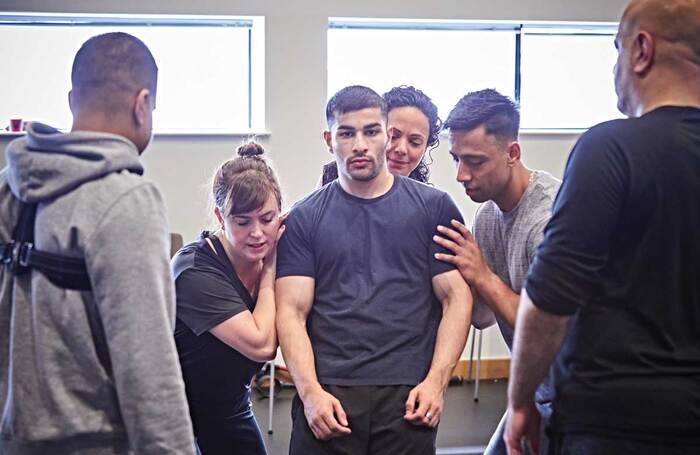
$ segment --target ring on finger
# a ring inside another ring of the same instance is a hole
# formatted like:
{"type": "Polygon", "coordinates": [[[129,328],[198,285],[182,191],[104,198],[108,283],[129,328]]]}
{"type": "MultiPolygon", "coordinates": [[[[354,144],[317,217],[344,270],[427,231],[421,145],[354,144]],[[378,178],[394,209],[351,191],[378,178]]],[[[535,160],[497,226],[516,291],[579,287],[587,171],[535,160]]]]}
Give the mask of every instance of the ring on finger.
{"type": "Polygon", "coordinates": [[[430,412],[426,412],[425,418],[426,417],[428,420],[429,418],[430,420],[431,416],[430,412]]]}

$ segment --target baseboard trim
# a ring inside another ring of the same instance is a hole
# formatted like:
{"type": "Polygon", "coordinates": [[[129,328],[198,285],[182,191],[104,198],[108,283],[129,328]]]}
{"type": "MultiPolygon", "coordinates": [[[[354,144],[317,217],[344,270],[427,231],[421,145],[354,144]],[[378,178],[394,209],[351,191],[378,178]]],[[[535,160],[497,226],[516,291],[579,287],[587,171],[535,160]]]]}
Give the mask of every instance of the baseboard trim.
{"type": "MultiPolygon", "coordinates": [[[[493,358],[481,359],[481,364],[479,377],[482,379],[504,379],[509,377],[510,363],[510,358],[493,358]]],[[[476,375],[477,365],[477,361],[473,359],[472,368],[472,378],[468,377],[470,359],[461,359],[453,371],[453,377],[456,377],[465,380],[473,379],[476,375]]]]}
{"type": "MultiPolygon", "coordinates": [[[[481,359],[480,375],[480,379],[506,379],[509,377],[510,363],[510,358],[491,358],[481,359]]],[[[471,379],[469,376],[469,359],[460,359],[453,371],[452,377],[462,380],[469,380],[475,378],[477,367],[477,361],[473,360],[471,379]]],[[[284,385],[293,385],[292,377],[285,368],[283,369],[276,369],[276,378],[281,381],[284,385]]],[[[265,379],[261,385],[263,388],[268,387],[269,382],[266,380],[270,378],[265,377],[265,379]]]]}

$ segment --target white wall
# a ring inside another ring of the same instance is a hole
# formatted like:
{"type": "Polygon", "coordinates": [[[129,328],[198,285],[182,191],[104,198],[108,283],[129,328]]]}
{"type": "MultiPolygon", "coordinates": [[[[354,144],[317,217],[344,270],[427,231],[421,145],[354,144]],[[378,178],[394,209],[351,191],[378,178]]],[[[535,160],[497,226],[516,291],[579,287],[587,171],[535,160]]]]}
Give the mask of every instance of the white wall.
{"type": "MultiPolygon", "coordinates": [[[[322,142],[326,96],[326,33],[328,17],[361,17],[551,21],[617,21],[627,0],[442,0],[427,1],[385,0],[381,2],[369,0],[307,0],[287,1],[203,0],[195,3],[190,0],[125,0],[118,2],[103,0],[3,0],[0,11],[99,13],[207,14],[244,15],[263,15],[266,21],[266,125],[270,135],[259,139],[269,151],[279,173],[287,206],[311,191],[317,181],[321,165],[329,159],[322,142]]],[[[187,241],[207,224],[207,182],[218,163],[231,156],[241,137],[158,136],[144,155],[147,176],[156,182],[166,198],[172,231],[182,233],[187,241]]],[[[524,160],[529,167],[547,170],[560,178],[567,155],[577,137],[570,135],[527,135],[522,138],[524,160]]],[[[450,192],[469,221],[473,215],[476,206],[469,201],[454,180],[453,169],[444,144],[433,152],[432,183],[450,192]]],[[[502,357],[509,355],[496,329],[488,329],[484,337],[484,357],[502,357]]],[[[0,148],[4,150],[9,138],[0,136],[0,148]]],[[[437,61],[434,70],[441,70],[437,61]]],[[[0,165],[5,165],[2,155],[0,165]]]]}

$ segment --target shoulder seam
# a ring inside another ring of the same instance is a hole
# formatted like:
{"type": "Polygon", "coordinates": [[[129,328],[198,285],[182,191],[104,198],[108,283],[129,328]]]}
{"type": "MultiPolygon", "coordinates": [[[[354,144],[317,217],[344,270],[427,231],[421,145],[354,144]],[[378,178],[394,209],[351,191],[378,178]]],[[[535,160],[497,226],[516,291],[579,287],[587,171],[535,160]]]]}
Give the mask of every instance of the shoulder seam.
{"type": "Polygon", "coordinates": [[[88,245],[92,242],[94,235],[99,231],[102,226],[104,221],[111,212],[113,208],[125,198],[130,195],[134,192],[144,187],[151,187],[157,191],[157,189],[153,183],[149,181],[145,181],[143,182],[139,182],[138,184],[119,195],[109,206],[104,212],[100,220],[96,223],[94,228],[92,232],[87,236],[85,243],[87,249],[88,245]]]}

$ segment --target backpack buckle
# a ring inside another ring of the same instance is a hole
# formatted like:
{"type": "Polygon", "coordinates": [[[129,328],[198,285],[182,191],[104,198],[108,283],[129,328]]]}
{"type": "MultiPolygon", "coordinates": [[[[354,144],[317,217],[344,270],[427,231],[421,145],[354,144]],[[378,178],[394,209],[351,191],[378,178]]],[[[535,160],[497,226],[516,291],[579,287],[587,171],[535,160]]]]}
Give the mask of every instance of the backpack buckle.
{"type": "Polygon", "coordinates": [[[21,267],[29,267],[29,256],[34,247],[33,243],[24,242],[19,245],[17,253],[16,259],[21,267]]]}
{"type": "Polygon", "coordinates": [[[12,241],[7,243],[3,244],[2,255],[1,259],[3,264],[8,265],[12,263],[14,259],[13,250],[14,252],[16,242],[12,241]]]}
{"type": "Polygon", "coordinates": [[[10,268],[16,274],[27,268],[29,265],[29,256],[34,247],[33,243],[12,241],[6,244],[5,243],[2,253],[2,263],[10,268]]]}

